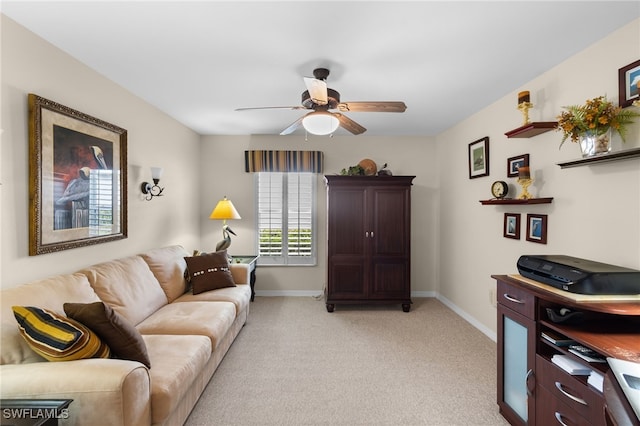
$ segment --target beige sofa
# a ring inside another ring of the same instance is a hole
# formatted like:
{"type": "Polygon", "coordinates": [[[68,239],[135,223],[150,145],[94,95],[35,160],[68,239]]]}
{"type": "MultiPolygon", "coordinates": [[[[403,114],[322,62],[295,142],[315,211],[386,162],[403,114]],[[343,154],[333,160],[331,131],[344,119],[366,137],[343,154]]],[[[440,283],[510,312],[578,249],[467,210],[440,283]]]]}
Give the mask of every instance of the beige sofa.
{"type": "Polygon", "coordinates": [[[3,399],[73,399],[68,412],[69,418],[59,420],[62,425],[182,425],[221,361],[248,318],[250,299],[249,272],[246,265],[230,264],[233,279],[238,286],[208,291],[194,295],[183,278],[186,265],[184,257],[190,255],[182,246],[171,246],[95,265],[72,274],[56,276],[4,290],[0,294],[2,328],[0,369],[1,395],[3,399]],[[103,301],[136,328],[142,336],[151,364],[150,369],[138,361],[93,358],[60,362],[48,362],[31,349],[19,332],[11,306],[34,306],[51,310],[64,315],[63,304],[67,302],[87,303],[103,301]]]}

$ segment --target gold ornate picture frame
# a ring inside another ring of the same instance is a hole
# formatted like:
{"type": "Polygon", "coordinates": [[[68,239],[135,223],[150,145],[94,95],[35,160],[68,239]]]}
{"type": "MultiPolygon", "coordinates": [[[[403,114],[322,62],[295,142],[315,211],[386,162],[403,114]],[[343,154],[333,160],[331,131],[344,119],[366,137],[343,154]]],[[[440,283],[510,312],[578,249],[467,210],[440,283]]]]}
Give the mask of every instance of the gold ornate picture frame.
{"type": "Polygon", "coordinates": [[[29,112],[29,255],[37,255],[127,238],[127,131],[119,127],[34,94],[28,94],[29,112]]]}

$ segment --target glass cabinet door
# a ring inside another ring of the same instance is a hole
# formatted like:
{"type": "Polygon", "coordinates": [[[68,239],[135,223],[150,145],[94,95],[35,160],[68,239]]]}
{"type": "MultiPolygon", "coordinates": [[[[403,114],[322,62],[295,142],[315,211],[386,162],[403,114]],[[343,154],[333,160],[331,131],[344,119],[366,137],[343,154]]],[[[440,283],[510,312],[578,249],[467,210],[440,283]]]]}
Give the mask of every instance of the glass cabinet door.
{"type": "Polygon", "coordinates": [[[530,392],[531,387],[530,382],[533,378],[533,358],[527,355],[533,352],[535,341],[535,322],[499,305],[498,309],[499,315],[498,355],[499,387],[498,402],[502,413],[512,424],[531,425],[536,424],[532,417],[535,415],[534,400],[530,392]]]}

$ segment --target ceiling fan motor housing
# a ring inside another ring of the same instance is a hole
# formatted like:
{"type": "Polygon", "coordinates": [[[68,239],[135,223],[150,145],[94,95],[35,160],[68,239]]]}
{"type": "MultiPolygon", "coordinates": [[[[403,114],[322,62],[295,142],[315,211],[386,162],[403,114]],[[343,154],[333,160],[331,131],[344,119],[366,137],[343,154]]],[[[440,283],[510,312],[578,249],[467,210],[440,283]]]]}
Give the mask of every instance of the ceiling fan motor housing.
{"type": "Polygon", "coordinates": [[[301,96],[302,100],[302,104],[305,108],[310,109],[324,109],[322,107],[326,107],[326,109],[336,109],[338,104],[340,103],[340,94],[335,90],[328,88],[327,87],[328,103],[329,104],[321,106],[317,104],[312,100],[308,90],[304,91],[301,96]]]}

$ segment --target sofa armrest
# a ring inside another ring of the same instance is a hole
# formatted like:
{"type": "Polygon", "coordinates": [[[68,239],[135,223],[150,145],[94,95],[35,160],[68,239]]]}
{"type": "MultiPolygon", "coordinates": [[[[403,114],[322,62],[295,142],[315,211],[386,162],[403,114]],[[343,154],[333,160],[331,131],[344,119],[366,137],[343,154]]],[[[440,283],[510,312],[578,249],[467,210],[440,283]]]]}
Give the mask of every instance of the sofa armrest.
{"type": "Polygon", "coordinates": [[[150,384],[149,371],[139,362],[111,359],[85,359],[63,362],[42,362],[23,364],[7,364],[0,366],[2,399],[73,399],[68,411],[69,417],[62,424],[69,425],[91,424],[128,425],[142,425],[151,423],[150,384]]]}
{"type": "Polygon", "coordinates": [[[239,264],[231,263],[230,268],[235,284],[250,284],[250,272],[249,265],[245,264],[239,264]]]}

